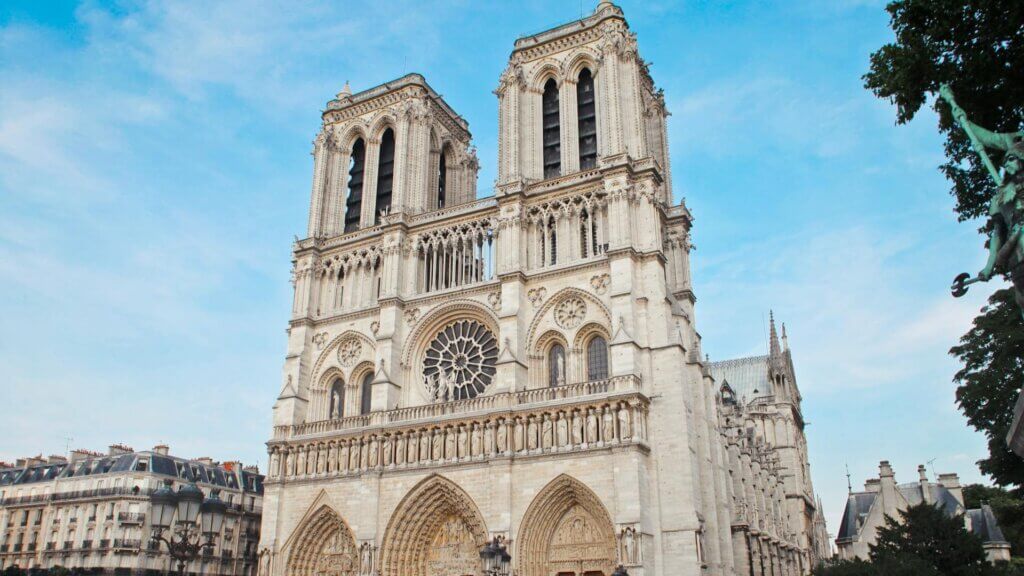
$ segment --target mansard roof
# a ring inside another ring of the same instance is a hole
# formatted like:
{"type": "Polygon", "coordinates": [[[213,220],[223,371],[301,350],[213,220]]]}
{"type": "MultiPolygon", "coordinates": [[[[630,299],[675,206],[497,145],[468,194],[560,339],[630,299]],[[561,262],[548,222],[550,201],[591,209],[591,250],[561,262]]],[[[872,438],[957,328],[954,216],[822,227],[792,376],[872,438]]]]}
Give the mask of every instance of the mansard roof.
{"type": "Polygon", "coordinates": [[[768,397],[774,393],[769,376],[770,367],[769,362],[769,356],[763,355],[715,362],[710,362],[709,367],[714,378],[720,385],[727,384],[731,387],[737,398],[744,403],[750,402],[758,398],[768,397]]]}
{"type": "MultiPolygon", "coordinates": [[[[917,482],[896,485],[898,492],[911,506],[920,504],[925,501],[923,491],[928,490],[930,502],[951,517],[964,512],[969,521],[968,527],[971,532],[981,537],[984,543],[1003,543],[1005,539],[990,508],[984,503],[980,509],[964,510],[954,495],[944,485],[933,482],[917,482]]],[[[856,492],[849,495],[837,536],[837,541],[856,539],[861,533],[861,529],[879,496],[879,492],[856,492]]]]}
{"type": "Polygon", "coordinates": [[[224,465],[212,464],[147,451],[143,452],[80,459],[69,462],[48,463],[0,470],[0,486],[29,484],[51,480],[83,477],[112,473],[144,473],[174,477],[184,480],[261,494],[263,490],[263,475],[245,470],[232,470],[224,465]]]}

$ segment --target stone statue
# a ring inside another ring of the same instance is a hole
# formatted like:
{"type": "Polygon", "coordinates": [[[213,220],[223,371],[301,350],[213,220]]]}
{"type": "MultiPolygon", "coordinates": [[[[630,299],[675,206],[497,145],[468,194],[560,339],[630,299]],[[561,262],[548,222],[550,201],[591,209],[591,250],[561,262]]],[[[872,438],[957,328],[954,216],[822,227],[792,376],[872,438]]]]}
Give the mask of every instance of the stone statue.
{"type": "Polygon", "coordinates": [[[619,409],[618,415],[620,434],[621,440],[629,440],[632,436],[630,425],[629,411],[628,407],[624,406],[619,409]]]}
{"type": "Polygon", "coordinates": [[[498,423],[497,428],[496,440],[497,444],[497,451],[500,453],[504,453],[508,451],[507,438],[507,431],[506,422],[503,420],[498,423]]]}
{"type": "Polygon", "coordinates": [[[542,423],[542,441],[541,445],[543,449],[550,449],[553,445],[553,423],[548,415],[544,415],[542,423]]]}
{"type": "Polygon", "coordinates": [[[1024,132],[996,133],[975,124],[968,120],[966,113],[956,102],[951,88],[944,84],[940,89],[940,94],[951,107],[953,116],[967,134],[976,153],[980,156],[997,187],[989,205],[989,257],[983,269],[972,279],[968,273],[961,273],[954,281],[952,292],[956,298],[965,294],[969,284],[988,281],[997,273],[1007,273],[1014,285],[1016,301],[1024,315],[1024,210],[1024,132]],[[1001,174],[987,153],[988,148],[1004,152],[1001,174]]]}
{"type": "Polygon", "coordinates": [[[602,412],[602,434],[604,443],[610,443],[614,441],[615,437],[615,421],[611,411],[606,405],[602,412]]]}
{"type": "Polygon", "coordinates": [[[586,442],[591,444],[597,442],[598,428],[597,419],[594,413],[593,409],[588,409],[587,417],[586,420],[587,424],[586,428],[587,432],[586,442]]]}
{"type": "Polygon", "coordinates": [[[583,431],[584,427],[583,420],[583,416],[577,412],[574,411],[572,419],[572,434],[573,444],[577,446],[583,444],[583,431]]]}
{"type": "Polygon", "coordinates": [[[567,414],[561,413],[557,421],[557,444],[559,447],[563,447],[567,446],[569,441],[568,432],[567,414]]]}
{"type": "Polygon", "coordinates": [[[557,385],[564,385],[566,381],[565,378],[565,362],[563,353],[558,353],[560,354],[556,354],[556,369],[557,385]]]}

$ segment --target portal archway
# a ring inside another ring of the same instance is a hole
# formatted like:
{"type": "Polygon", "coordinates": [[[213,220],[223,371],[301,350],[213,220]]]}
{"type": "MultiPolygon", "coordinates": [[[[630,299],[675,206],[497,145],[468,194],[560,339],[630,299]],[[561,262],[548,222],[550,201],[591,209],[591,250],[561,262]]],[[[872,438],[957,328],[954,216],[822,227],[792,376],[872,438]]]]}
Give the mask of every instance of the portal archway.
{"type": "Polygon", "coordinates": [[[614,528],[608,512],[595,494],[578,480],[563,474],[551,482],[537,496],[528,508],[520,526],[517,555],[521,576],[549,576],[554,574],[575,576],[610,575],[614,570],[616,559],[614,528]]]}
{"type": "Polygon", "coordinates": [[[446,478],[435,475],[423,481],[409,492],[393,513],[384,535],[382,557],[382,576],[477,576],[482,571],[479,551],[486,543],[487,531],[481,514],[472,500],[462,489],[446,478]]]}
{"type": "Polygon", "coordinates": [[[311,515],[296,529],[294,542],[291,547],[285,572],[286,576],[357,576],[359,572],[359,557],[352,532],[337,513],[325,504],[311,515]]]}

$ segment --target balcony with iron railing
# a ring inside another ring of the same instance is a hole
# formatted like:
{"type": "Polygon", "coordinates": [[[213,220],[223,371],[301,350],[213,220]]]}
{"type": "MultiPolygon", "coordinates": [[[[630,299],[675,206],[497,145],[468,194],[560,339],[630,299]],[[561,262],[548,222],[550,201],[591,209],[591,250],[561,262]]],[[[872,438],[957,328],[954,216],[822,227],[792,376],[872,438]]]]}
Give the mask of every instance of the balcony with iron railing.
{"type": "Polygon", "coordinates": [[[36,551],[38,545],[34,542],[30,542],[27,546],[27,551],[32,552],[36,551]]]}
{"type": "Polygon", "coordinates": [[[113,548],[123,550],[138,550],[141,546],[141,540],[137,539],[115,539],[113,542],[113,548]]]}
{"type": "Polygon", "coordinates": [[[85,550],[87,550],[92,548],[92,540],[83,540],[82,543],[81,548],[85,550]]]}
{"type": "Polygon", "coordinates": [[[133,512],[121,512],[117,514],[119,522],[123,524],[142,524],[145,520],[145,513],[133,512]]]}

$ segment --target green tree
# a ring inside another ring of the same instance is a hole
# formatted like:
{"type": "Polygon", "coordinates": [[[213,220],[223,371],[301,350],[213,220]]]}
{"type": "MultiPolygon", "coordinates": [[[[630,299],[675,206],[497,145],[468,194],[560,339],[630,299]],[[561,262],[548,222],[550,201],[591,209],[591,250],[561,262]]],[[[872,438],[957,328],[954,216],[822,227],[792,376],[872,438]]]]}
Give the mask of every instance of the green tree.
{"type": "Polygon", "coordinates": [[[980,538],[966,531],[962,516],[950,516],[932,504],[923,503],[909,507],[901,512],[899,519],[887,516],[884,525],[878,529],[876,543],[870,549],[871,562],[885,574],[907,573],[932,574],[947,576],[980,576],[988,573],[990,566],[987,562],[980,538]]]}
{"type": "Polygon", "coordinates": [[[812,572],[812,576],[877,576],[878,572],[874,565],[861,559],[845,560],[836,560],[826,562],[816,567],[812,572]]]}
{"type": "MultiPolygon", "coordinates": [[[[973,151],[965,134],[957,127],[946,103],[932,96],[944,82],[952,86],[959,102],[974,122],[996,131],[1019,131],[1024,121],[1024,3],[1020,0],[894,0],[886,6],[896,39],[871,55],[869,72],[864,76],[865,88],[897,105],[897,124],[908,123],[929,100],[939,116],[938,128],[945,137],[946,163],[940,167],[952,184],[951,193],[956,198],[956,211],[961,221],[984,216],[995,187],[981,161],[973,151]]],[[[1008,290],[995,293],[973,328],[951,352],[965,363],[958,376],[958,402],[972,426],[988,435],[990,455],[978,465],[1000,485],[1024,486],[1024,462],[1007,450],[1003,440],[1016,388],[1024,381],[1020,345],[1007,332],[1021,329],[1020,316],[1008,290]],[[1013,343],[1015,348],[999,354],[996,347],[1013,343]]]]}
{"type": "Polygon", "coordinates": [[[977,462],[982,472],[991,476],[998,485],[1024,486],[1024,461],[1008,449],[1005,439],[1013,417],[1013,409],[1021,382],[1024,382],[1024,326],[1011,289],[1000,289],[991,296],[988,304],[975,319],[971,328],[949,352],[959,358],[963,366],[953,378],[957,384],[956,401],[972,427],[986,434],[988,439],[989,457],[977,462]]]}
{"type": "MultiPolygon", "coordinates": [[[[959,102],[974,122],[995,131],[1020,131],[1024,115],[1024,3],[1019,0],[893,0],[887,7],[896,39],[871,55],[870,70],[864,77],[866,88],[897,105],[897,123],[908,123],[943,83],[950,83],[959,102]]],[[[933,105],[939,113],[939,129],[946,137],[945,148],[948,162],[941,167],[952,183],[952,193],[957,200],[957,212],[962,220],[983,216],[995,188],[979,158],[972,152],[968,138],[957,128],[947,105],[934,99],[933,105]]]]}

